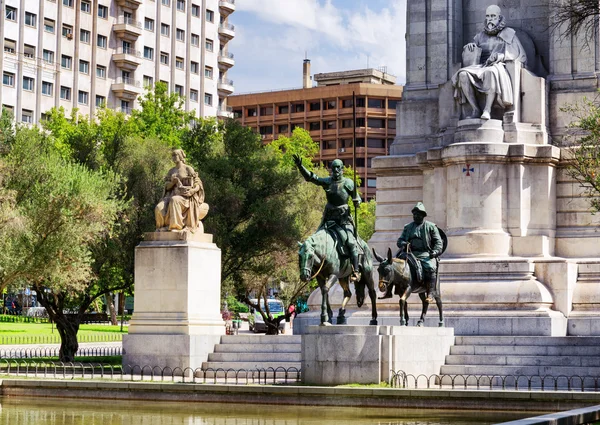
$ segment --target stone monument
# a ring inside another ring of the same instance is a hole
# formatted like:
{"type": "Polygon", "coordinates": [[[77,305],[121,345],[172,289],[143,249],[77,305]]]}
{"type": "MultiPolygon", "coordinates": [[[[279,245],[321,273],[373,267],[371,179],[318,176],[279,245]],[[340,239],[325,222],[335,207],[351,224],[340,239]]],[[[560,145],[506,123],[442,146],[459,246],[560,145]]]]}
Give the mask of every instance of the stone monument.
{"type": "MultiPolygon", "coordinates": [[[[391,156],[375,158],[372,164],[377,173],[377,208],[376,231],[369,244],[382,253],[394,246],[403,226],[411,220],[411,209],[417,201],[428,205],[428,216],[447,232],[449,245],[439,270],[447,326],[454,326],[456,335],[600,335],[600,231],[600,215],[591,215],[581,188],[565,173],[565,156],[558,145],[571,118],[559,109],[564,103],[596,97],[599,39],[586,46],[582,36],[563,39],[549,29],[554,3],[550,0],[504,2],[504,9],[475,0],[426,0],[407,4],[407,83],[397,113],[397,136],[390,149],[391,156]]],[[[379,303],[380,323],[386,325],[384,309],[397,310],[397,303],[379,303]]]]}
{"type": "Polygon", "coordinates": [[[135,365],[164,368],[197,369],[201,366],[225,332],[225,327],[220,312],[221,253],[212,240],[212,235],[204,233],[201,219],[205,217],[209,208],[205,202],[203,184],[194,169],[185,163],[185,153],[177,148],[172,155],[175,166],[167,173],[163,198],[155,208],[157,232],[145,234],[135,253],[135,287],[134,310],[128,333],[123,339],[123,366],[127,369],[135,365]]]}

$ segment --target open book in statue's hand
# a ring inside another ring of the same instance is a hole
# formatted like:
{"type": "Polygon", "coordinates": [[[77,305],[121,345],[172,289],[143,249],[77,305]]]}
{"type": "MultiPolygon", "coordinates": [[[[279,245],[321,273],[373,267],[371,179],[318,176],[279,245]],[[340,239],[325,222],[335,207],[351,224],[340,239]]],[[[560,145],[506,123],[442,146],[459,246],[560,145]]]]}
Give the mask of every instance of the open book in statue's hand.
{"type": "Polygon", "coordinates": [[[466,67],[476,65],[480,65],[482,49],[476,46],[471,50],[465,46],[462,53],[462,59],[463,67],[466,67]]]}

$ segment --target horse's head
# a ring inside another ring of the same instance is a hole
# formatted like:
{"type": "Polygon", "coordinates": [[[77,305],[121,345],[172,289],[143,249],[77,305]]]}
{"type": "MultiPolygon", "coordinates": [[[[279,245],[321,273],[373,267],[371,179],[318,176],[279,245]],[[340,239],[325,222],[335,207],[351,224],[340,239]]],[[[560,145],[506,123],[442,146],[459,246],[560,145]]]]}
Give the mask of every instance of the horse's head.
{"type": "Polygon", "coordinates": [[[298,242],[299,248],[298,255],[299,253],[299,267],[300,279],[305,282],[309,281],[312,276],[312,271],[314,263],[315,253],[315,249],[311,237],[303,243],[298,242]]]}

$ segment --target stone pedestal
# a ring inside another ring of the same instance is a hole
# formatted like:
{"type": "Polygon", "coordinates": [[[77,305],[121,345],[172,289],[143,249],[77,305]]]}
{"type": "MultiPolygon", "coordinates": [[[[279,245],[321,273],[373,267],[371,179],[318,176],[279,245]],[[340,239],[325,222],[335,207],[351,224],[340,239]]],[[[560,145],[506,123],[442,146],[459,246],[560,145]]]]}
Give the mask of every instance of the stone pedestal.
{"type": "Polygon", "coordinates": [[[304,383],[315,385],[336,385],[352,383],[371,384],[389,381],[391,371],[401,371],[417,376],[421,374],[427,375],[438,374],[454,342],[454,333],[452,328],[422,328],[391,326],[359,326],[344,325],[340,326],[309,326],[306,333],[302,336],[302,378],[304,383]]]}
{"type": "Polygon", "coordinates": [[[199,369],[225,332],[225,327],[220,312],[221,255],[219,248],[212,242],[212,235],[166,232],[145,234],[145,240],[135,250],[135,287],[134,312],[129,328],[129,334],[123,337],[123,367],[136,365],[141,366],[199,369]]]}

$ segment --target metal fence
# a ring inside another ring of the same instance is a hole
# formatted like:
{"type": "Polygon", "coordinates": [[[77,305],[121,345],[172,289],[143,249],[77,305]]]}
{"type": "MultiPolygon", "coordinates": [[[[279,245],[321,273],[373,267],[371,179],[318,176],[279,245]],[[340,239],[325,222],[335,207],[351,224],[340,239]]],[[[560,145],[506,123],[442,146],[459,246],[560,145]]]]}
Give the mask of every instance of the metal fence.
{"type": "MultiPolygon", "coordinates": [[[[58,357],[59,355],[60,347],[32,347],[30,348],[22,348],[0,349],[0,359],[28,359],[54,357],[58,357]]],[[[85,356],[115,356],[122,355],[122,346],[104,346],[102,347],[80,347],[77,351],[75,355],[80,357],[85,356]]]]}
{"type": "Polygon", "coordinates": [[[274,368],[241,369],[237,370],[231,369],[174,368],[145,365],[131,365],[123,366],[103,365],[99,363],[86,363],[78,362],[68,363],[48,361],[30,362],[22,362],[4,359],[0,361],[0,375],[36,378],[69,379],[103,379],[123,381],[168,382],[214,384],[234,384],[238,385],[259,384],[269,385],[278,384],[298,384],[301,380],[301,371],[295,367],[287,368],[280,367],[274,368]]]}
{"type": "Polygon", "coordinates": [[[515,390],[530,391],[534,390],[545,391],[556,391],[560,390],[588,392],[598,392],[600,388],[600,377],[596,376],[538,375],[509,375],[505,376],[495,375],[477,375],[463,374],[451,375],[447,374],[433,375],[416,375],[407,374],[403,371],[393,371],[389,383],[391,387],[413,389],[438,389],[491,390],[515,390]]]}
{"type": "MultiPolygon", "coordinates": [[[[60,344],[61,340],[58,333],[55,335],[19,336],[0,336],[0,345],[14,345],[37,344],[60,344]]],[[[80,334],[76,337],[79,343],[110,342],[115,342],[122,341],[123,334],[116,332],[109,332],[105,333],[100,333],[80,334]]]]}

